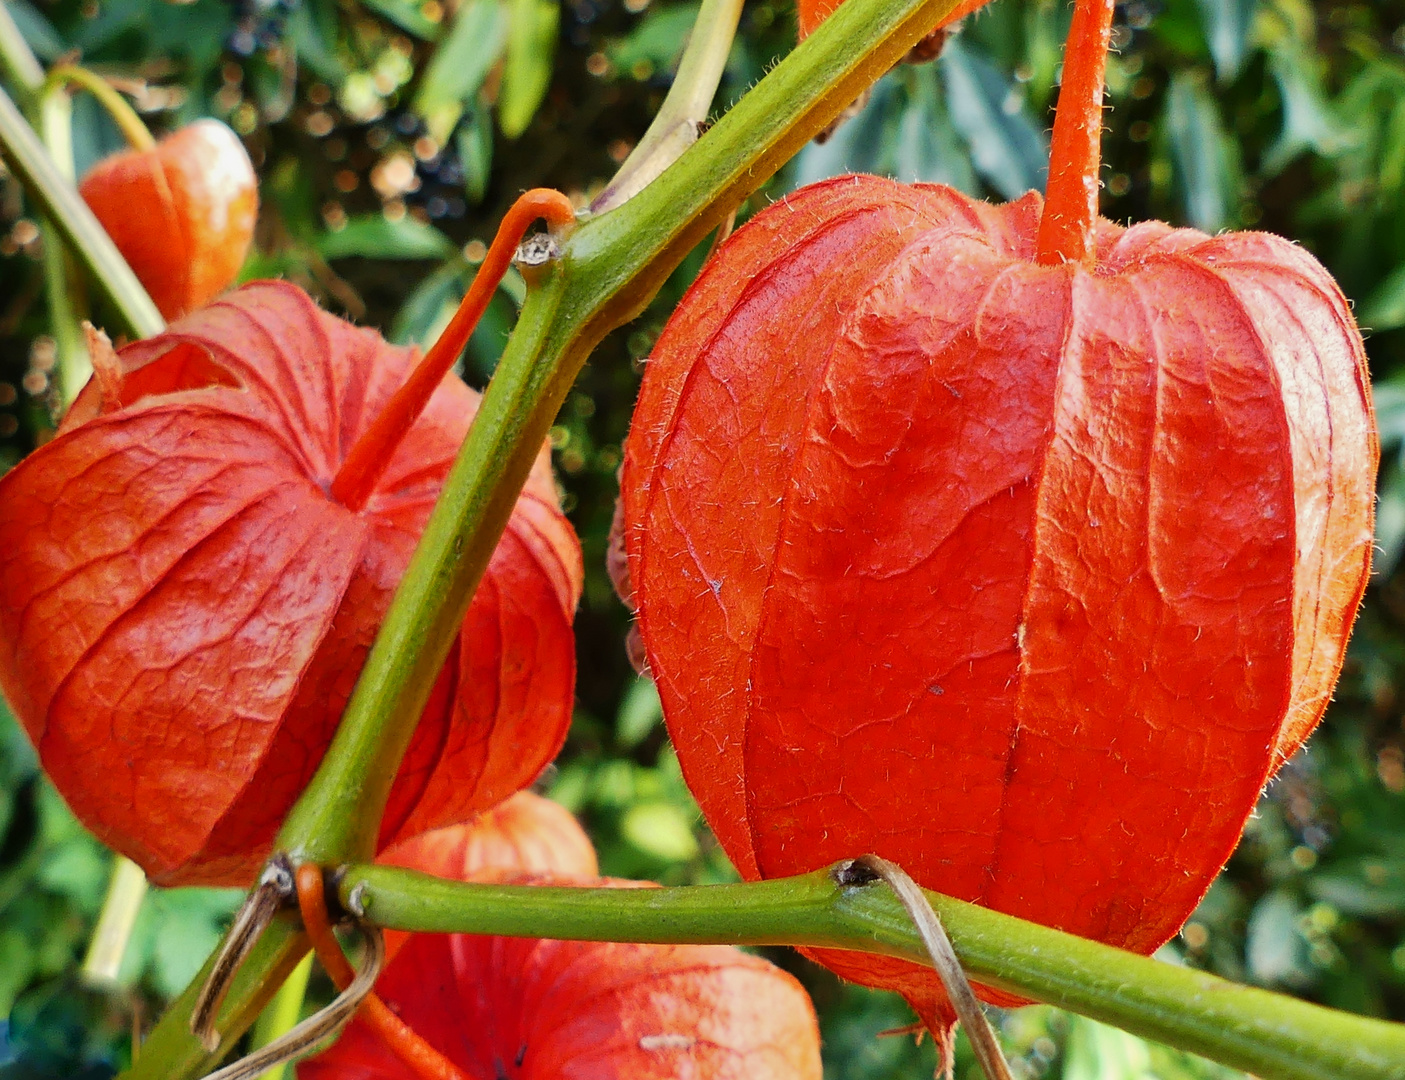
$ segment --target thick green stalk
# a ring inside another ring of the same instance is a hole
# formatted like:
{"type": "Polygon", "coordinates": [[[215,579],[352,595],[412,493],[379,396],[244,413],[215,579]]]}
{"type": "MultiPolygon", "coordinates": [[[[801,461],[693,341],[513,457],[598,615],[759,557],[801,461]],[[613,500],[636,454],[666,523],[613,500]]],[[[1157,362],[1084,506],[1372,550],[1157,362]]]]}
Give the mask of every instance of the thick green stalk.
{"type": "Polygon", "coordinates": [[[30,126],[25,122],[9,95],[0,91],[0,148],[12,170],[113,304],[128,331],[137,337],[153,336],[164,328],[164,323],[155,305],[74,187],[60,173],[30,126]]]}
{"type": "Polygon", "coordinates": [[[955,6],[955,0],[850,0],[657,180],[618,209],[578,226],[529,293],[520,318],[360,677],[336,737],[313,781],[285,824],[278,843],[294,858],[332,864],[371,856],[388,790],[438,671],[442,666],[536,454],[576,374],[601,336],[639,312],[688,250],[955,6]]]}
{"type": "MultiPolygon", "coordinates": [[[[1339,1012],[1268,991],[1237,985],[1203,972],[1156,961],[929,892],[929,897],[970,976],[989,987],[1044,1001],[1248,1071],[1267,1080],[1376,1080],[1405,1076],[1405,1026],[1339,1012]]],[[[899,900],[881,883],[840,887],[832,870],[751,884],[636,890],[552,888],[461,884],[395,868],[355,865],[341,880],[339,896],[381,926],[439,933],[456,932],[588,940],[755,945],[811,945],[878,953],[930,965],[930,957],[899,900]]]]}
{"type": "Polygon", "coordinates": [[[300,926],[290,919],[275,919],[252,949],[234,979],[218,1014],[217,1029],[224,1037],[218,1051],[208,1054],[190,1032],[190,1017],[197,995],[212,967],[212,956],[187,989],[172,1003],[142,1045],[138,1060],[123,1076],[132,1080],[165,1080],[201,1076],[215,1067],[235,1046],[241,1035],[254,1023],[310,949],[308,941],[300,926]]]}

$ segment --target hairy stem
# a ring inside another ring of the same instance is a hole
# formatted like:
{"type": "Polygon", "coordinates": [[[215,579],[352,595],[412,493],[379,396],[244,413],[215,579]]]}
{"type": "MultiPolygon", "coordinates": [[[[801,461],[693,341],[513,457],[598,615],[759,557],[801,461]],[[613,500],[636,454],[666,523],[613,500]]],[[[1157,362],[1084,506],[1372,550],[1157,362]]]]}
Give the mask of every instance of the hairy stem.
{"type": "MultiPolygon", "coordinates": [[[[1146,958],[924,890],[969,974],[986,986],[1047,1002],[1254,1073],[1265,1080],[1374,1080],[1405,1074],[1405,1026],[1343,1013],[1267,991],[1237,985],[1199,971],[1146,958]]],[[[822,872],[750,884],[632,890],[462,884],[390,867],[351,866],[338,888],[343,903],[377,925],[404,930],[594,940],[753,945],[807,945],[872,952],[930,964],[927,948],[900,901],[881,883],[843,885],[853,864],[845,862],[822,872]]]]}
{"type": "Polygon", "coordinates": [[[1045,266],[1068,262],[1089,264],[1094,256],[1094,237],[1099,205],[1100,146],[1103,118],[1102,106],[1107,55],[1115,0],[1078,0],[1065,49],[1063,74],[1052,140],[1047,196],[1037,237],[1037,261],[1045,266]]]}

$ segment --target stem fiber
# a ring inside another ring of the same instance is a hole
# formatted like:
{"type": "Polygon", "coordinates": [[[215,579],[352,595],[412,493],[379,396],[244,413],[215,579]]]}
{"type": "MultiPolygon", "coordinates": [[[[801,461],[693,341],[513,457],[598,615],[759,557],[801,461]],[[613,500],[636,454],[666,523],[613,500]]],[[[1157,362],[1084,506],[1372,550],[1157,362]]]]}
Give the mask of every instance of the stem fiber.
{"type": "Polygon", "coordinates": [[[1071,263],[1091,265],[1095,252],[1095,231],[1098,218],[1100,182],[1102,111],[1107,53],[1110,45],[1114,0],[1078,0],[1065,49],[1062,84],[1056,110],[1046,199],[1037,237],[1037,262],[1044,266],[1071,263]]]}

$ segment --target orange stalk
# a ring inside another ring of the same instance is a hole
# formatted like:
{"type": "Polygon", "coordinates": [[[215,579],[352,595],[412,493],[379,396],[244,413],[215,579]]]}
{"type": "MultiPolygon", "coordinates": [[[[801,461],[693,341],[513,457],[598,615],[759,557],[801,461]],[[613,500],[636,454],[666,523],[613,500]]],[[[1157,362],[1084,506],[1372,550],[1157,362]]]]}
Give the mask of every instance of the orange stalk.
{"type": "Polygon", "coordinates": [[[555,229],[574,222],[574,209],[565,195],[551,189],[532,189],[523,194],[507,211],[484,260],[452,320],[407,379],[348,453],[329,489],[331,497],[355,512],[365,505],[400,442],[426,406],[439,384],[458,358],[506,272],[529,225],[542,217],[555,229]]]}
{"type": "Polygon", "coordinates": [[[1037,261],[1044,266],[1068,262],[1091,263],[1094,251],[1094,235],[1097,222],[1104,80],[1115,0],[1078,0],[1065,49],[1063,76],[1053,132],[1047,194],[1037,238],[1037,261]]]}
{"type": "MultiPolygon", "coordinates": [[[[469,1080],[466,1074],[422,1038],[372,992],[364,1000],[359,1011],[362,1018],[372,1027],[391,1050],[422,1080],[469,1080]]],[[[297,869],[295,879],[299,906],[304,925],[320,962],[339,990],[344,990],[356,975],[335,937],[327,918],[322,871],[320,867],[306,862],[297,869]]]]}

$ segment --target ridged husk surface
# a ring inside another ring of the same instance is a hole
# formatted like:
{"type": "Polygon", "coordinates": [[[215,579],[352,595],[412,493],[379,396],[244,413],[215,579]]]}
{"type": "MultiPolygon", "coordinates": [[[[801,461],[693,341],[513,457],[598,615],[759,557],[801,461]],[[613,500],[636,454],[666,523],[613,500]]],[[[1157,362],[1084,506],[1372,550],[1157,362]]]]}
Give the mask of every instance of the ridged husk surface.
{"type": "MultiPolygon", "coordinates": [[[[850,176],[805,188],[759,214],[712,259],[667,326],[649,361],[625,457],[622,495],[629,566],[645,646],[685,776],[726,851],[746,879],[794,874],[872,850],[900,864],[924,887],[1144,953],[1179,929],[1231,851],[1266,780],[1309,734],[1327,704],[1368,572],[1377,450],[1362,343],[1344,298],[1326,271],[1305,251],[1275,236],[1100,223],[1095,267],[1034,263],[1040,196],[992,207],[945,188],[850,176]]],[[[821,950],[816,955],[844,977],[901,990],[935,1028],[945,1003],[930,973],[899,961],[821,950]]]]}
{"type": "MultiPolygon", "coordinates": [[[[249,884],[267,853],[276,829],[320,760],[478,403],[478,395],[450,375],[396,451],[366,508],[355,513],[330,499],[326,490],[346,452],[408,372],[417,354],[324,313],[293,285],[256,282],[113,356],[95,339],[97,377],[75,404],[60,433],[0,480],[0,687],[38,749],[44,767],[78,817],[104,842],[134,859],[160,884],[249,884]]],[[[529,784],[558,751],[569,723],[574,685],[572,618],[582,581],[578,542],[559,510],[545,448],[519,501],[431,697],[391,794],[383,836],[386,841],[466,819],[529,784]]]]}

